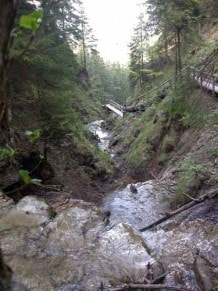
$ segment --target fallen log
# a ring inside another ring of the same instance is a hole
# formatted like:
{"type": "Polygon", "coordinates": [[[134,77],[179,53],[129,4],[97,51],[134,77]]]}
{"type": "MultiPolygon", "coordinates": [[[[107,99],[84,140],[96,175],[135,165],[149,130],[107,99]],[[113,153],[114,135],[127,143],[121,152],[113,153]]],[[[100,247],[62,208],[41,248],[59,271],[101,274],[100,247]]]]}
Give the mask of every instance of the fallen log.
{"type": "Polygon", "coordinates": [[[192,207],[197,204],[204,202],[206,199],[210,199],[216,196],[218,193],[218,192],[213,191],[215,192],[205,194],[200,197],[198,198],[200,199],[196,199],[188,203],[183,206],[172,212],[166,213],[166,215],[153,223],[147,226],[140,229],[138,230],[142,232],[150,229],[158,225],[172,217],[192,207]]]}
{"type": "Polygon", "coordinates": [[[106,289],[106,291],[124,291],[129,289],[127,288],[136,289],[142,289],[146,290],[163,289],[169,290],[182,291],[195,291],[192,289],[180,287],[177,287],[171,286],[160,284],[126,284],[126,285],[119,287],[106,289]]]}

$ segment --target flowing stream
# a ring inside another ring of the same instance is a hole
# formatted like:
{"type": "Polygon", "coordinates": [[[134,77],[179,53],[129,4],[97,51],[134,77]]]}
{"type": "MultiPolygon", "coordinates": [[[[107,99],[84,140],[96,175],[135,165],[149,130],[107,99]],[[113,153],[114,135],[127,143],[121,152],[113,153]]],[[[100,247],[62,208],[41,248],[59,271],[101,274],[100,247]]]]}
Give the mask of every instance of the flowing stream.
{"type": "MultiPolygon", "coordinates": [[[[162,224],[156,228],[141,233],[139,229],[148,225],[159,219],[169,210],[171,195],[169,189],[173,184],[166,180],[153,180],[135,184],[138,193],[132,193],[129,185],[111,192],[106,195],[100,209],[92,203],[69,198],[63,205],[63,209],[54,216],[52,207],[42,200],[33,195],[25,196],[15,205],[13,201],[0,193],[0,238],[1,248],[5,261],[20,281],[31,291],[88,291],[107,290],[111,287],[131,282],[142,283],[148,261],[152,264],[155,278],[164,272],[168,272],[164,283],[169,285],[196,291],[212,291],[213,287],[218,285],[218,229],[217,225],[218,209],[217,200],[210,200],[197,205],[162,224]],[[105,220],[105,213],[111,213],[105,220]]],[[[99,135],[99,147],[103,150],[108,150],[109,140],[111,133],[101,128],[103,121],[94,121],[88,126],[93,133],[99,135]]]]}
{"type": "Polygon", "coordinates": [[[99,138],[99,142],[98,145],[101,150],[108,150],[109,143],[111,135],[111,132],[107,131],[108,130],[103,130],[102,126],[104,122],[104,120],[96,120],[98,121],[94,121],[88,124],[87,126],[90,131],[99,138]]]}
{"type": "MultiPolygon", "coordinates": [[[[218,261],[217,257],[218,253],[218,238],[217,234],[213,239],[207,234],[215,232],[213,219],[210,219],[217,213],[218,207],[217,203],[208,202],[203,205],[199,205],[169,221],[151,231],[141,232],[138,229],[149,225],[162,217],[168,211],[170,211],[170,202],[171,194],[168,190],[168,185],[161,181],[152,180],[142,183],[135,184],[138,193],[131,193],[129,184],[124,188],[116,190],[106,196],[101,207],[102,211],[110,211],[109,224],[106,228],[108,237],[113,241],[112,248],[117,249],[116,242],[120,245],[119,237],[126,231],[122,226],[128,226],[131,230],[133,235],[143,240],[147,255],[142,254],[140,249],[137,254],[137,246],[135,251],[137,259],[134,265],[138,273],[145,267],[149,260],[155,267],[157,272],[160,272],[160,264],[166,270],[171,271],[165,281],[172,285],[181,283],[193,290],[204,290],[208,291],[212,288],[207,278],[209,270],[212,265],[217,266],[218,261]],[[196,259],[196,250],[200,250],[202,255],[202,260],[196,259]],[[202,213],[210,213],[210,218],[203,220],[202,218],[202,213]]],[[[101,128],[102,120],[94,124],[100,127],[95,128],[95,133],[99,135],[100,141],[100,148],[107,150],[108,140],[110,133],[105,131],[101,128]],[[107,144],[105,144],[105,137],[107,137],[107,144]]],[[[122,250],[131,248],[124,244],[129,242],[124,240],[123,246],[119,246],[122,250]]]]}

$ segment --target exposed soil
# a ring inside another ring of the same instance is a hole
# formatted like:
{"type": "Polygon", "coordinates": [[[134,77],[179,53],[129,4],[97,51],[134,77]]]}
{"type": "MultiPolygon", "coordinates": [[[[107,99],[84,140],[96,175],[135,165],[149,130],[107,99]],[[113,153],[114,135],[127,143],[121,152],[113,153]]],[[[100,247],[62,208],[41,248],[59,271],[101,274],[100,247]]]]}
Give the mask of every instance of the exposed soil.
{"type": "Polygon", "coordinates": [[[21,149],[15,157],[14,162],[9,161],[2,163],[0,174],[0,185],[6,194],[16,202],[18,202],[22,197],[30,194],[45,198],[50,204],[62,204],[67,198],[79,199],[100,204],[105,193],[111,186],[111,177],[107,176],[107,173],[101,173],[96,178],[95,163],[90,160],[88,165],[81,165],[87,158],[80,155],[74,150],[72,142],[68,138],[57,141],[50,141],[46,146],[46,156],[44,160],[40,160],[40,155],[44,153],[45,154],[44,144],[38,142],[32,146],[25,138],[17,139],[16,148],[21,149]],[[42,185],[26,185],[21,181],[20,181],[18,173],[19,169],[23,169],[28,170],[31,174],[31,178],[41,179],[43,181],[42,185]]]}

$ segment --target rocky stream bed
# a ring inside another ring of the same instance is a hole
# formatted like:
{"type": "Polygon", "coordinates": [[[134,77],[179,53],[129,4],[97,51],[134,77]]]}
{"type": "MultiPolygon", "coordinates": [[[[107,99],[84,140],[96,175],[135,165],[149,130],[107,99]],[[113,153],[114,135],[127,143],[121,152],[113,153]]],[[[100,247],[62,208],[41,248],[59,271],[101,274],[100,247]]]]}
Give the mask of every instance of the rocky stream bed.
{"type": "MultiPolygon", "coordinates": [[[[210,291],[218,289],[218,200],[214,198],[195,206],[168,220],[157,227],[141,233],[139,229],[148,225],[162,217],[170,208],[171,191],[167,190],[173,188],[174,182],[169,179],[163,180],[153,180],[142,183],[136,183],[137,193],[131,193],[130,184],[105,195],[103,204],[98,208],[93,204],[78,200],[68,199],[65,209],[55,215],[52,209],[45,201],[30,195],[23,198],[15,205],[13,201],[1,194],[0,199],[0,237],[1,247],[5,262],[13,271],[16,277],[28,290],[43,291],[55,290],[60,291],[88,291],[107,290],[116,286],[121,286],[125,283],[143,283],[146,266],[150,261],[154,274],[154,278],[167,271],[163,284],[195,291],[200,290],[210,291]],[[111,213],[105,221],[105,213],[111,213]]],[[[104,133],[100,128],[101,121],[92,125],[92,130],[102,138],[104,143],[101,149],[105,150],[108,144],[110,133],[104,133]]],[[[22,286],[15,285],[12,290],[24,290],[22,286]]]]}

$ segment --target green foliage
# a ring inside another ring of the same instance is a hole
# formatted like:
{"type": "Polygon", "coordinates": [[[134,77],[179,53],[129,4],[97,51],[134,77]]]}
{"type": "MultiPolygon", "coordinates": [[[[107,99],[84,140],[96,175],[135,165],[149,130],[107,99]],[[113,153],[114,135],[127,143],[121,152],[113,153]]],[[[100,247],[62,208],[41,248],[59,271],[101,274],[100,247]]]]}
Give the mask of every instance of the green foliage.
{"type": "Polygon", "coordinates": [[[160,155],[158,157],[158,164],[162,166],[164,165],[167,160],[167,154],[164,152],[160,153],[160,155]]]}
{"type": "Polygon", "coordinates": [[[136,27],[134,29],[134,33],[132,37],[131,41],[129,45],[130,49],[130,64],[129,66],[130,72],[129,76],[130,82],[131,87],[133,91],[136,91],[138,87],[142,87],[145,83],[149,81],[149,77],[151,76],[151,72],[146,67],[145,54],[146,56],[147,42],[147,37],[148,35],[147,30],[145,13],[141,13],[138,18],[138,23],[136,27]]]}
{"type": "Polygon", "coordinates": [[[100,103],[105,103],[107,99],[111,99],[121,104],[125,103],[126,99],[130,95],[130,91],[128,75],[128,71],[125,67],[118,64],[104,63],[100,56],[97,52],[92,52],[87,58],[87,66],[90,78],[90,85],[89,92],[92,97],[96,100],[102,102],[100,103]]]}
{"type": "Polygon", "coordinates": [[[33,33],[37,32],[36,31],[40,26],[42,22],[43,15],[42,11],[35,11],[27,15],[21,15],[19,23],[20,27],[32,30],[33,33]]]}
{"type": "Polygon", "coordinates": [[[0,158],[7,158],[5,159],[9,158],[9,159],[13,158],[15,154],[15,150],[10,147],[11,146],[8,146],[0,148],[0,158]]]}
{"type": "Polygon", "coordinates": [[[37,129],[33,131],[31,131],[27,130],[25,133],[25,134],[28,138],[30,142],[33,142],[38,139],[41,135],[41,129],[37,129]]]}
{"type": "Polygon", "coordinates": [[[176,190],[176,194],[174,198],[172,199],[172,203],[176,206],[181,206],[190,201],[190,200],[189,196],[194,198],[198,195],[198,190],[201,186],[203,182],[207,179],[206,170],[206,166],[208,165],[202,164],[197,164],[194,160],[188,159],[183,160],[177,168],[177,169],[180,174],[177,183],[176,190]]]}
{"type": "Polygon", "coordinates": [[[103,173],[106,172],[108,174],[112,174],[113,172],[113,162],[111,158],[111,157],[108,152],[102,151],[97,150],[96,154],[97,158],[96,167],[97,172],[101,174],[103,171],[103,173]]]}
{"type": "Polygon", "coordinates": [[[181,123],[186,127],[190,127],[191,126],[193,121],[193,117],[190,112],[185,112],[187,111],[183,112],[183,115],[180,119],[181,123]]]}
{"type": "Polygon", "coordinates": [[[24,183],[28,185],[32,184],[39,185],[41,184],[41,180],[39,179],[32,179],[30,176],[28,171],[26,170],[19,170],[19,176],[20,178],[24,183]]]}
{"type": "Polygon", "coordinates": [[[1,232],[4,233],[8,233],[12,232],[13,229],[11,228],[3,228],[5,229],[1,229],[0,232],[1,234],[1,232]]]}
{"type": "Polygon", "coordinates": [[[218,157],[218,147],[213,147],[215,148],[211,148],[209,151],[212,156],[216,158],[218,157]]]}
{"type": "Polygon", "coordinates": [[[207,112],[205,106],[201,97],[198,90],[197,91],[190,80],[186,79],[178,85],[175,91],[171,91],[167,99],[161,104],[169,113],[171,118],[175,118],[178,119],[178,122],[185,127],[197,127],[201,126],[206,123],[207,112]]]}
{"type": "Polygon", "coordinates": [[[71,92],[66,92],[58,94],[56,92],[52,92],[46,91],[46,99],[44,98],[40,100],[41,112],[43,127],[48,131],[51,136],[55,136],[57,138],[63,136],[63,134],[67,134],[72,136],[75,138],[79,138],[83,136],[85,130],[79,117],[79,113],[77,113],[73,107],[73,101],[71,92]]]}
{"type": "Polygon", "coordinates": [[[218,125],[218,108],[208,114],[207,118],[207,122],[209,123],[213,123],[217,125],[218,125]]]}
{"type": "Polygon", "coordinates": [[[155,123],[153,121],[150,117],[149,111],[143,114],[140,119],[136,120],[130,129],[126,138],[127,140],[131,140],[131,146],[125,158],[129,165],[133,167],[137,168],[144,164],[151,159],[154,155],[154,153],[158,146],[160,142],[164,125],[163,123],[159,121],[155,123]],[[132,136],[134,136],[135,132],[139,132],[136,138],[132,142],[132,136]]]}
{"type": "Polygon", "coordinates": [[[153,156],[152,154],[152,150],[150,145],[146,143],[142,148],[137,146],[131,148],[127,154],[126,156],[126,160],[129,165],[130,166],[136,169],[140,167],[144,164],[145,165],[148,160],[153,156]]]}
{"type": "Polygon", "coordinates": [[[171,133],[165,135],[163,139],[161,150],[165,153],[169,153],[170,152],[174,149],[176,142],[176,138],[175,133],[171,132],[171,133]]]}

